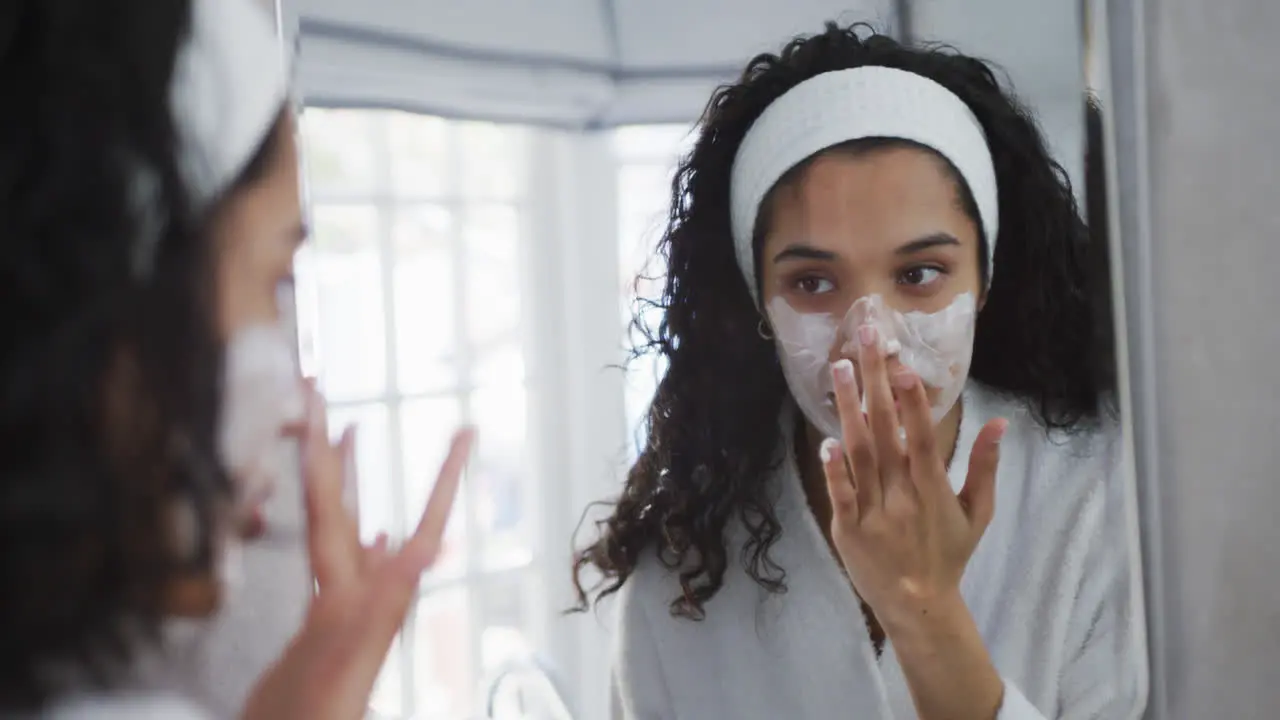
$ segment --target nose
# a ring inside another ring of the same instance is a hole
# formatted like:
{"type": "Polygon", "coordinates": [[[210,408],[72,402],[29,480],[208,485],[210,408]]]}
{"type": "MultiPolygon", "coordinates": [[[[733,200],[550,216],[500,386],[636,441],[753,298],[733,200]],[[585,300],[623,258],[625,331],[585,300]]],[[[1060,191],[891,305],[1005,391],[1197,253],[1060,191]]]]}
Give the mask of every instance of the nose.
{"type": "MultiPolygon", "coordinates": [[[[833,363],[843,359],[849,360],[853,366],[855,379],[861,396],[864,392],[865,386],[860,360],[860,345],[850,345],[846,347],[837,347],[831,361],[833,363]]],[[[891,378],[904,367],[898,355],[900,348],[895,341],[887,343],[885,351],[884,366],[887,377],[891,378]]],[[[834,402],[834,393],[830,397],[834,402]]]]}

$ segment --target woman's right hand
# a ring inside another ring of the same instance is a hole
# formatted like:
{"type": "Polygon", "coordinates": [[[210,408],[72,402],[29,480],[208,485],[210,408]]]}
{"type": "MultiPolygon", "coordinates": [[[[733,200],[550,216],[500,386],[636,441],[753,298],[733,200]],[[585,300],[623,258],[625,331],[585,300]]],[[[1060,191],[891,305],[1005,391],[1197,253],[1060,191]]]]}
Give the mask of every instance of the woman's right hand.
{"type": "Polygon", "coordinates": [[[467,428],[456,434],[417,528],[398,550],[389,550],[385,534],[369,547],[360,542],[356,520],[342,502],[347,463],[353,452],[353,433],[347,431],[336,445],[329,440],[323,399],[311,389],[306,426],[299,431],[302,450],[309,560],[319,590],[312,598],[302,626],[279,659],[256,684],[241,715],[244,720],[362,720],[366,715],[370,696],[380,668],[418,590],[420,575],[435,562],[461,477],[474,440],[474,432],[467,428]]]}

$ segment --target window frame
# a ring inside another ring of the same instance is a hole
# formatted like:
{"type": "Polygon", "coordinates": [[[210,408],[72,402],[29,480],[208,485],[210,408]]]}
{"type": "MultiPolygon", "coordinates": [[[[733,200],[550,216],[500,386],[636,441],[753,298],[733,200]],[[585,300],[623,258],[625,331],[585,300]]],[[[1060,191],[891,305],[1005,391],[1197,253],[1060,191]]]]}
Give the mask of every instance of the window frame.
{"type": "MultiPolygon", "coordinates": [[[[390,124],[394,109],[303,107],[298,126],[305,128],[307,111],[340,110],[367,113],[367,137],[363,141],[372,153],[372,185],[369,192],[327,192],[314,188],[307,173],[305,134],[301,132],[304,213],[312,219],[318,207],[358,207],[371,209],[376,218],[376,240],[369,249],[376,252],[382,317],[385,382],[381,391],[329,401],[330,413],[372,408],[386,416],[388,486],[393,510],[389,531],[392,537],[405,537],[413,520],[406,516],[407,482],[404,455],[407,440],[400,411],[407,403],[423,399],[451,399],[463,425],[474,420],[472,402],[477,391],[493,389],[472,377],[474,339],[470,334],[469,261],[464,226],[467,213],[477,207],[502,207],[514,212],[518,225],[517,246],[523,256],[528,246],[528,184],[523,176],[515,197],[470,192],[464,187],[463,152],[459,138],[461,121],[442,119],[445,124],[445,156],[442,171],[444,192],[415,195],[397,192],[393,171],[390,124]],[[449,214],[448,243],[452,276],[453,376],[450,383],[425,391],[401,389],[395,265],[394,226],[397,214],[414,207],[437,206],[449,214]]],[[[451,521],[462,522],[466,548],[462,571],[442,577],[424,576],[395,646],[401,715],[369,709],[370,717],[417,717],[421,713],[415,683],[420,658],[413,642],[421,601],[445,589],[466,589],[469,674],[478,686],[469,690],[482,695],[487,678],[481,649],[485,617],[482,587],[495,581],[512,580],[523,586],[540,584],[545,553],[536,504],[527,501],[523,518],[531,547],[527,560],[490,568],[482,555],[486,538],[477,514],[480,499],[477,484],[464,481],[465,511],[451,521]]],[[[323,378],[318,297],[300,301],[299,293],[320,294],[318,277],[308,277],[318,259],[307,257],[300,265],[289,301],[296,330],[299,365],[305,375],[323,378]]],[[[528,332],[528,277],[521,273],[519,290],[521,311],[518,331],[525,372],[518,381],[528,404],[537,390],[537,381],[530,369],[528,332]]],[[[545,642],[547,624],[544,597],[525,597],[521,630],[535,650],[545,642]]],[[[528,470],[529,496],[544,494],[543,477],[535,465],[528,470]]],[[[531,145],[527,127],[504,126],[528,152],[531,145]]],[[[525,449],[531,452],[530,419],[525,417],[525,449]]],[[[359,506],[359,487],[350,501],[359,506]]],[[[528,265],[520,258],[517,263],[522,269],[528,265]]]]}

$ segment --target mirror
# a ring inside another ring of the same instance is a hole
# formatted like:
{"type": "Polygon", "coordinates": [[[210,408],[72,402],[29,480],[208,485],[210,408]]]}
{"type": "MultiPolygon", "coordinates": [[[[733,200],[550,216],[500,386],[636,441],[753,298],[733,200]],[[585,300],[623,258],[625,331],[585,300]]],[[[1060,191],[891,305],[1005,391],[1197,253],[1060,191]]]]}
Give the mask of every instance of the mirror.
{"type": "Polygon", "coordinates": [[[331,426],[357,423],[361,532],[403,534],[421,508],[450,429],[460,421],[478,424],[482,440],[444,550],[385,666],[370,712],[379,718],[484,716],[493,679],[513,666],[576,717],[933,717],[1006,708],[1004,718],[1137,718],[1146,703],[1147,663],[1123,338],[1124,321],[1102,154],[1108,104],[1092,3],[1045,6],[1001,0],[742,2],[585,2],[350,5],[330,0],[290,0],[299,33],[297,72],[313,241],[298,260],[296,297],[301,362],[331,400],[331,426]],[[821,32],[827,20],[882,29],[833,30],[740,91],[711,97],[761,52],[779,52],[793,36],[821,32]],[[868,394],[868,423],[840,425],[830,364],[846,356],[868,394]],[[800,78],[884,62],[912,72],[846,74],[805,102],[783,103],[800,78]],[[858,113],[813,113],[834,96],[883,112],[904,93],[929,108],[865,124],[858,113]],[[893,37],[913,48],[939,42],[997,65],[1000,93],[972,63],[895,46],[893,37]],[[866,323],[897,348],[885,371],[853,341],[866,323]],[[621,586],[592,612],[579,613],[575,579],[587,590],[621,586]],[[927,390],[903,390],[894,406],[888,370],[912,369],[927,390]],[[730,187],[742,139],[754,137],[754,164],[741,172],[741,198],[730,187]],[[754,135],[764,107],[784,108],[772,131],[754,135]],[[822,463],[819,450],[828,434],[841,436],[835,463],[822,463]],[[908,452],[897,448],[893,423],[909,423],[908,452]],[[628,362],[626,349],[650,339],[653,351],[628,362]],[[672,173],[685,168],[673,213],[672,173]],[[623,503],[583,510],[625,492],[623,503]],[[571,538],[581,576],[567,561],[571,538]]]}

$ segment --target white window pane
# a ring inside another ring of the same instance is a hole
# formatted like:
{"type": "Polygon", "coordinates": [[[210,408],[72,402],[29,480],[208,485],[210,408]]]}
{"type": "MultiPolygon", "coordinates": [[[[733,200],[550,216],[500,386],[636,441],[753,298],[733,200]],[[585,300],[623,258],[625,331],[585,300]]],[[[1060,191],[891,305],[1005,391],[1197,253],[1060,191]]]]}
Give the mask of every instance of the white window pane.
{"type": "Polygon", "coordinates": [[[463,218],[462,239],[466,254],[467,290],[467,322],[473,362],[472,370],[475,382],[482,385],[514,378],[522,381],[524,375],[523,353],[513,353],[511,349],[521,347],[522,297],[519,212],[512,206],[504,204],[481,204],[468,207],[463,218]]]}
{"type": "Polygon", "coordinates": [[[515,337],[514,334],[503,340],[485,346],[477,352],[478,357],[472,369],[473,384],[477,387],[490,387],[514,381],[519,381],[526,378],[526,360],[523,346],[519,337],[515,337]]]}
{"type": "Polygon", "coordinates": [[[307,108],[302,115],[301,130],[310,190],[319,195],[367,195],[373,193],[375,180],[373,142],[372,113],[368,111],[307,108]]]}
{"type": "Polygon", "coordinates": [[[558,718],[567,716],[567,711],[550,678],[528,660],[544,645],[545,632],[538,619],[546,614],[545,601],[547,594],[543,578],[536,570],[493,577],[483,584],[480,596],[480,656],[486,679],[491,682],[498,672],[503,672],[503,680],[492,698],[494,720],[524,720],[528,718],[558,718]]]}
{"type": "MultiPolygon", "coordinates": [[[[639,312],[648,330],[655,334],[662,320],[662,312],[643,301],[660,299],[665,280],[662,259],[654,252],[665,228],[670,206],[671,182],[681,146],[673,129],[647,125],[621,129],[615,138],[621,153],[627,148],[642,160],[620,166],[618,180],[619,226],[618,233],[623,317],[630,346],[644,343],[644,336],[631,327],[633,316],[639,312]],[[636,149],[646,149],[647,156],[636,149]]],[[[630,456],[633,461],[644,444],[643,423],[665,366],[664,358],[646,355],[631,361],[628,367],[624,399],[631,443],[630,456]]],[[[692,135],[685,143],[692,142],[692,135]]]]}
{"type": "Polygon", "coordinates": [[[667,364],[665,358],[649,353],[632,360],[627,368],[624,391],[624,400],[631,445],[629,460],[634,461],[645,442],[644,423],[659,382],[667,364]]]}
{"type": "Polygon", "coordinates": [[[354,426],[356,434],[356,468],[360,534],[363,541],[372,542],[380,532],[392,533],[396,527],[395,513],[398,506],[390,464],[390,446],[388,430],[388,414],[385,406],[378,404],[333,408],[327,413],[331,434],[335,441],[347,427],[354,426]]]}
{"type": "Polygon", "coordinates": [[[472,395],[472,414],[479,433],[478,451],[468,479],[478,503],[476,514],[481,537],[484,570],[522,567],[532,560],[530,497],[532,493],[531,461],[528,450],[527,433],[527,391],[518,381],[479,390],[472,395]]]}
{"type": "Polygon", "coordinates": [[[310,256],[306,264],[315,290],[316,326],[312,335],[321,375],[321,387],[330,400],[337,401],[362,399],[380,395],[386,384],[385,323],[378,239],[378,213],[374,207],[360,205],[320,205],[313,210],[314,240],[307,250],[310,256]]]}
{"type": "Polygon", "coordinates": [[[663,125],[638,125],[619,127],[614,133],[613,142],[615,151],[622,162],[675,159],[692,148],[697,136],[694,128],[683,124],[667,124],[663,125]]]}
{"type": "Polygon", "coordinates": [[[631,282],[640,273],[654,274],[661,269],[652,263],[654,252],[665,228],[670,205],[671,168],[660,163],[623,166],[619,171],[618,190],[620,259],[624,281],[631,282]]]}
{"type": "Polygon", "coordinates": [[[527,148],[526,133],[521,127],[481,122],[461,122],[456,125],[458,142],[461,149],[461,189],[464,196],[474,198],[511,199],[523,194],[527,148]]]}
{"type": "Polygon", "coordinates": [[[480,583],[477,596],[480,613],[480,663],[483,675],[490,676],[509,663],[527,660],[537,649],[533,628],[534,612],[531,601],[540,595],[537,579],[532,570],[493,576],[480,583]]]}
{"type": "Polygon", "coordinates": [[[475,710],[476,682],[471,640],[472,630],[468,593],[464,587],[451,587],[428,595],[418,602],[414,641],[415,663],[414,687],[417,703],[417,716],[433,720],[461,720],[472,717],[475,710]]]}
{"type": "Polygon", "coordinates": [[[427,197],[438,198],[445,194],[446,186],[448,139],[448,123],[442,118],[390,111],[388,115],[388,138],[390,145],[392,189],[397,196],[419,198],[427,197]]]}
{"type": "Polygon", "coordinates": [[[400,718],[405,716],[403,704],[403,670],[401,660],[402,637],[398,636],[393,641],[390,651],[382,667],[372,693],[369,708],[380,717],[400,718]]]}
{"type": "Polygon", "coordinates": [[[455,284],[452,250],[452,216],[448,209],[435,205],[409,205],[401,208],[394,217],[393,234],[396,317],[397,371],[400,391],[410,393],[419,393],[453,387],[456,382],[454,359],[457,348],[455,325],[455,284]]]}
{"type": "MultiPolygon", "coordinates": [[[[457,400],[451,397],[408,400],[400,408],[404,474],[404,510],[408,528],[415,527],[437,478],[442,463],[447,454],[449,443],[460,422],[460,414],[457,400]]],[[[458,494],[445,535],[444,543],[439,559],[430,572],[429,578],[456,577],[466,571],[467,548],[466,525],[467,489],[463,488],[458,494]]],[[[472,478],[468,477],[462,482],[470,483],[472,478]]]]}

